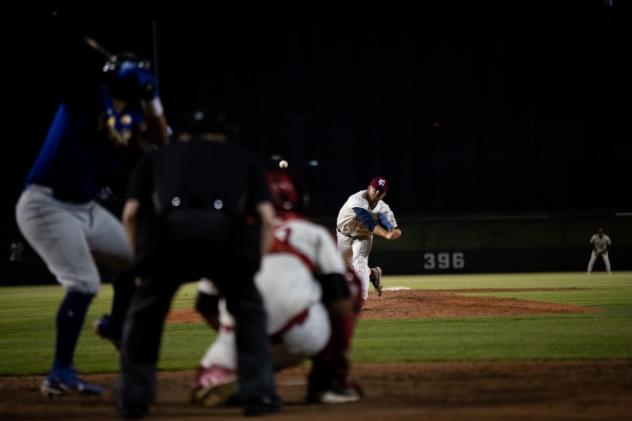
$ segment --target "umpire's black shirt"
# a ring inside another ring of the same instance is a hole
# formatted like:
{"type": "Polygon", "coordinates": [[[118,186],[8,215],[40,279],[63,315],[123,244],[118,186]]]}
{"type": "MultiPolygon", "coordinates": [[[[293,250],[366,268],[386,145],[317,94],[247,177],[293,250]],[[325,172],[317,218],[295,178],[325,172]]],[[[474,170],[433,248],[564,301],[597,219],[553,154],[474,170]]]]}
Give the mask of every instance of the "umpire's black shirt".
{"type": "Polygon", "coordinates": [[[256,207],[260,202],[270,201],[270,195],[261,166],[251,154],[232,144],[206,140],[192,139],[191,141],[174,143],[148,154],[135,169],[128,188],[128,199],[137,199],[140,203],[137,237],[137,269],[141,274],[165,269],[177,265],[176,271],[187,269],[203,272],[191,276],[212,276],[208,269],[236,265],[242,270],[254,273],[258,267],[260,258],[259,229],[256,223],[256,207]]]}

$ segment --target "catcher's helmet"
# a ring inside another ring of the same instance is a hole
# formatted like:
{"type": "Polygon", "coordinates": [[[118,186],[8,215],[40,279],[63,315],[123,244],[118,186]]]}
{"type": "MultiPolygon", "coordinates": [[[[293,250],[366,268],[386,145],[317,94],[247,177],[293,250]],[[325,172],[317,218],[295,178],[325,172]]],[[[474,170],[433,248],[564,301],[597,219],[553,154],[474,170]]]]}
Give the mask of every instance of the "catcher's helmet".
{"type": "Polygon", "coordinates": [[[115,97],[127,99],[139,99],[143,93],[137,81],[129,77],[130,70],[135,69],[142,69],[149,70],[151,66],[149,61],[141,59],[132,53],[127,52],[113,55],[103,66],[103,71],[105,83],[115,97]]]}
{"type": "Polygon", "coordinates": [[[287,170],[275,169],[266,172],[266,179],[272,198],[273,203],[277,212],[281,213],[288,212],[304,212],[308,205],[309,197],[304,188],[303,184],[300,180],[297,175],[287,170]]]}

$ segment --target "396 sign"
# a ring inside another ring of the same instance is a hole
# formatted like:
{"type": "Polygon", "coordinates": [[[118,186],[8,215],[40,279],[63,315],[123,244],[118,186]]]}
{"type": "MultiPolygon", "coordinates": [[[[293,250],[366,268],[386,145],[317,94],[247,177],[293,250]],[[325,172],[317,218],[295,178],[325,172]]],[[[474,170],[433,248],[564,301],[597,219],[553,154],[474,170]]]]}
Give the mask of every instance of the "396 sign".
{"type": "Polygon", "coordinates": [[[440,270],[463,269],[465,268],[465,260],[463,252],[440,252],[436,253],[432,252],[423,253],[423,270],[440,270]]]}

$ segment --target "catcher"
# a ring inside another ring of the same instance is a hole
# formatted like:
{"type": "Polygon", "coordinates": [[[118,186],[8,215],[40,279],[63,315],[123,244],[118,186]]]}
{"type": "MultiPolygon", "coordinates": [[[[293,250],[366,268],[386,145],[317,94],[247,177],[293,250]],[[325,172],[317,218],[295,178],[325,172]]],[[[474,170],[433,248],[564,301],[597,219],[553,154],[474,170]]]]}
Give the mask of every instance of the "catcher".
{"type": "MultiPolygon", "coordinates": [[[[268,329],[273,367],[276,371],[298,364],[308,358],[312,359],[312,369],[308,379],[307,402],[334,404],[358,401],[360,397],[358,389],[350,384],[348,377],[350,365],[347,355],[359,307],[359,281],[351,274],[345,276],[345,266],[328,231],[306,219],[298,213],[303,210],[305,203],[300,184],[284,170],[275,170],[267,173],[266,177],[277,215],[273,244],[255,278],[256,284],[261,293],[268,318],[268,329]]],[[[197,404],[213,406],[223,404],[235,391],[237,361],[234,323],[212,282],[204,279],[199,285],[197,309],[219,334],[203,359],[195,377],[192,401],[197,404]]]]}

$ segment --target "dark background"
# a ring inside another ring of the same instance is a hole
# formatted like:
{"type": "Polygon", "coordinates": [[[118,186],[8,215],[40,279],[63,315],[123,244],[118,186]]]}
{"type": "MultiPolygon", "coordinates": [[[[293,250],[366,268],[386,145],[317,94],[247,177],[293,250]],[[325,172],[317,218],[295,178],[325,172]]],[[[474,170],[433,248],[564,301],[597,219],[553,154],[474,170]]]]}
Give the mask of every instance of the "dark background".
{"type": "Polygon", "coordinates": [[[425,13],[403,16],[226,16],[159,11],[125,18],[100,14],[86,7],[68,9],[42,8],[18,17],[5,38],[5,65],[4,150],[2,160],[2,229],[15,229],[13,210],[25,176],[38,151],[58,103],[56,83],[59,68],[72,62],[100,65],[103,59],[80,43],[80,33],[88,33],[111,51],[134,51],[153,60],[159,77],[161,96],[170,122],[175,126],[184,110],[199,107],[224,109],[241,127],[239,142],[251,148],[267,166],[274,165],[271,156],[278,154],[302,171],[311,190],[314,215],[335,215],[348,195],[364,187],[374,175],[385,175],[392,182],[387,201],[399,216],[538,213],[563,214],[624,212],[632,210],[632,129],[631,88],[632,22],[629,8],[615,0],[613,8],[598,0],[574,8],[456,9],[429,8],[425,13]],[[307,165],[317,159],[319,166],[307,165]]]}

